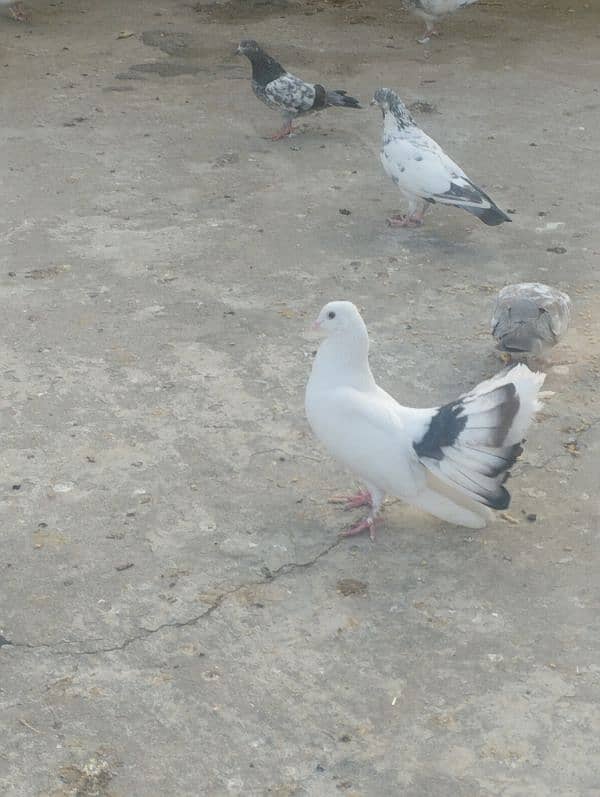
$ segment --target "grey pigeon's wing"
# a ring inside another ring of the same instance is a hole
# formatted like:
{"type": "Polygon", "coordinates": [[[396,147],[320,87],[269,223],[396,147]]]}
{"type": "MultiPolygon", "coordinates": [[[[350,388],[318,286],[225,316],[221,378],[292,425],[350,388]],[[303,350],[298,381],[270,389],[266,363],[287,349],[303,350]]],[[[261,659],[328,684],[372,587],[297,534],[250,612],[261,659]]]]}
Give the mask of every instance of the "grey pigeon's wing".
{"type": "Polygon", "coordinates": [[[307,112],[313,108],[317,92],[314,85],[305,82],[290,73],[286,73],[268,84],[264,90],[265,99],[282,110],[295,115],[307,112]]]}
{"type": "Polygon", "coordinates": [[[541,305],[545,311],[548,319],[549,326],[556,340],[557,341],[564,336],[570,323],[571,302],[568,295],[559,291],[552,291],[552,296],[548,296],[541,305]]]}

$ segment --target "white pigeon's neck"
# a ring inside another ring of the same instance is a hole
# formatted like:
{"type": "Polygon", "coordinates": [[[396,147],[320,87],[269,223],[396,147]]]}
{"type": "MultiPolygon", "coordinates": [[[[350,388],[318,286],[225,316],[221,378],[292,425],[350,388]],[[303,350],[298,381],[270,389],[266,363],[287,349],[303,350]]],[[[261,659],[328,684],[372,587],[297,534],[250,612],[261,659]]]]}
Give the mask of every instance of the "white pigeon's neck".
{"type": "Polygon", "coordinates": [[[321,387],[335,387],[339,385],[349,386],[362,391],[372,390],[376,385],[370,369],[368,357],[369,347],[369,341],[365,331],[359,330],[356,335],[346,333],[342,336],[333,335],[322,342],[315,358],[311,375],[311,381],[321,387]]]}

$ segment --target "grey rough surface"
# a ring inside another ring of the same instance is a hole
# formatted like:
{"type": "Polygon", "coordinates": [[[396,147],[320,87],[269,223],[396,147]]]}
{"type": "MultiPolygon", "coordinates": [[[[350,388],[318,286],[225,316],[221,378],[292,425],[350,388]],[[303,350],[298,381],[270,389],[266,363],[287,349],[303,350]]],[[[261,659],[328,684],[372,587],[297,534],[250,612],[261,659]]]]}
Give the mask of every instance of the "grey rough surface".
{"type": "Polygon", "coordinates": [[[13,797],[47,795],[346,795],[596,797],[600,792],[600,733],[598,457],[600,453],[598,232],[598,9],[564,1],[478,5],[446,22],[443,38],[425,49],[413,42],[421,28],[389,2],[318,5],[239,19],[223,8],[198,12],[181,2],[73,2],[49,5],[33,1],[33,25],[20,26],[0,16],[3,204],[0,275],[4,314],[1,348],[3,422],[0,583],[0,792],[13,797]],[[492,297],[504,283],[537,279],[568,290],[574,301],[574,322],[546,383],[556,393],[533,429],[513,479],[511,512],[480,533],[468,533],[391,502],[377,543],[336,541],[349,517],[325,501],[350,482],[312,442],[303,415],[303,392],[313,346],[301,333],[326,299],[355,298],[373,335],[373,365],[382,384],[406,404],[431,405],[452,397],[498,369],[487,325],[492,297]],[[377,85],[389,84],[438,110],[421,123],[514,218],[513,224],[493,230],[452,209],[434,209],[422,231],[386,229],[384,216],[401,203],[378,163],[380,116],[375,112],[326,112],[307,121],[300,136],[274,145],[263,139],[272,121],[251,93],[247,65],[230,56],[235,42],[251,34],[291,68],[368,100],[377,85]],[[170,56],[142,44],[141,34],[160,28],[177,34],[175,53],[204,70],[197,74],[118,81],[131,65],[170,56]]]}

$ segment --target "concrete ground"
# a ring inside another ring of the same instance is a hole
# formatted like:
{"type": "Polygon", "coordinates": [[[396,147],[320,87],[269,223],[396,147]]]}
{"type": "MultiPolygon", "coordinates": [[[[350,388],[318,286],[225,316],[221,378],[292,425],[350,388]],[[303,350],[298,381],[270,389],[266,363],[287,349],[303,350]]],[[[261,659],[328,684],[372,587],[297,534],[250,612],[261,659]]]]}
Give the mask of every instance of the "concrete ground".
{"type": "Polygon", "coordinates": [[[31,2],[31,25],[0,17],[2,343],[2,552],[0,558],[0,792],[11,797],[93,795],[121,797],[221,795],[596,797],[600,796],[599,505],[598,499],[600,326],[598,199],[600,8],[591,0],[481,2],[445,23],[443,37],[424,48],[414,42],[422,25],[401,12],[397,0],[308,0],[303,5],[195,4],[165,0],[31,2]],[[303,415],[303,392],[315,344],[302,333],[327,299],[351,298],[361,306],[372,334],[372,365],[381,383],[405,404],[429,406],[450,399],[500,368],[487,327],[492,295],[508,281],[543,280],[571,292],[575,318],[565,344],[554,350],[547,386],[556,392],[535,424],[511,482],[513,505],[482,533],[459,529],[390,500],[378,541],[337,539],[351,518],[326,500],[353,483],[313,441],[303,415]],[[421,231],[389,230],[384,217],[402,204],[377,162],[381,116],[366,103],[381,84],[399,89],[422,124],[512,216],[513,224],[491,229],[459,210],[435,207],[421,231]],[[300,135],[276,144],[264,139],[280,121],[250,93],[248,62],[230,54],[241,36],[258,38],[291,70],[362,98],[363,111],[331,110],[302,122],[300,135]]]}

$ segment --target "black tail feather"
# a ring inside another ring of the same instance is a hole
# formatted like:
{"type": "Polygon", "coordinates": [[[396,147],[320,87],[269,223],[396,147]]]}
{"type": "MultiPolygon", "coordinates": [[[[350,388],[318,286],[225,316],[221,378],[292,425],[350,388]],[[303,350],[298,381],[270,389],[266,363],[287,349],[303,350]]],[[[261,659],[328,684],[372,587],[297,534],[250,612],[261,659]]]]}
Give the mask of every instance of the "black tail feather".
{"type": "Polygon", "coordinates": [[[463,206],[463,208],[479,218],[483,223],[489,226],[496,226],[506,222],[512,222],[512,219],[495,205],[490,208],[482,209],[474,207],[463,206]]]}

